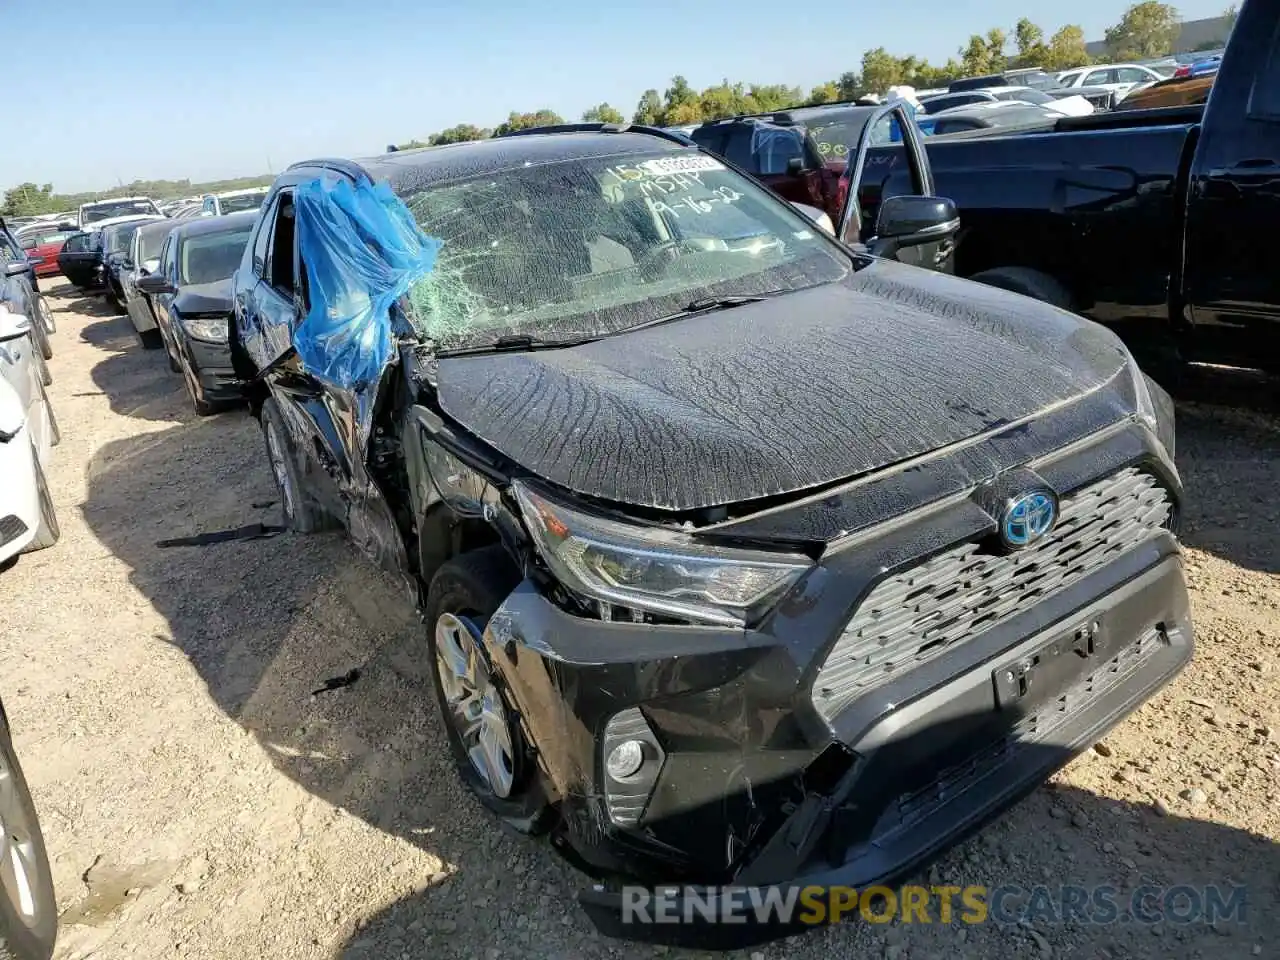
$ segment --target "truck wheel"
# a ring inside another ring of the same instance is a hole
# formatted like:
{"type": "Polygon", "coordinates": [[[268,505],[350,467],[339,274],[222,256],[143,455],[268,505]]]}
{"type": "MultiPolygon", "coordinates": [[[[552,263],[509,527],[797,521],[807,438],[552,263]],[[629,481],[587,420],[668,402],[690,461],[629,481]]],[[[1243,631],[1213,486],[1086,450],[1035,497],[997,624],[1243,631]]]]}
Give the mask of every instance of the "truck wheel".
{"type": "MultiPolygon", "coordinates": [[[[23,552],[32,552],[54,546],[60,537],[60,528],[46,478],[38,459],[35,459],[34,464],[41,516],[35,536],[23,552]]],[[[35,450],[31,454],[35,458],[35,450]]]]}
{"type": "Polygon", "coordinates": [[[17,960],[47,960],[52,955],[57,931],[57,905],[47,853],[34,802],[14,750],[7,722],[0,720],[0,779],[6,787],[0,794],[0,818],[5,828],[0,842],[0,855],[7,866],[0,874],[0,956],[17,960]]]}
{"type": "Polygon", "coordinates": [[[333,528],[336,523],[323,508],[315,502],[302,482],[296,455],[275,398],[267,398],[261,410],[260,419],[269,462],[280,496],[282,513],[285,526],[299,533],[312,533],[333,528]]]}
{"type": "Polygon", "coordinates": [[[974,274],[969,279],[981,283],[1027,296],[1066,310],[1073,309],[1074,299],[1067,287],[1051,276],[1035,269],[1024,267],[1001,267],[974,274]]]}
{"type": "Polygon", "coordinates": [[[431,676],[458,776],[481,804],[519,833],[536,834],[546,829],[551,811],[539,782],[531,752],[499,671],[490,662],[481,639],[485,623],[519,581],[519,575],[501,543],[458,556],[441,567],[431,581],[425,608],[431,676]]]}

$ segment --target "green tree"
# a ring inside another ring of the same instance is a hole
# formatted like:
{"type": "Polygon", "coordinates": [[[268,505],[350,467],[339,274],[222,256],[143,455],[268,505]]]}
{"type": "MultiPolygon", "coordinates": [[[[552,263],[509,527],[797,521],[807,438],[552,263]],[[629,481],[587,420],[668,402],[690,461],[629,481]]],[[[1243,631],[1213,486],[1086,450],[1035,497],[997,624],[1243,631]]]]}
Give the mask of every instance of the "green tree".
{"type": "Polygon", "coordinates": [[[1024,17],[1015,26],[1014,38],[1017,49],[1016,63],[1020,67],[1044,67],[1049,55],[1049,49],[1044,40],[1044,34],[1041,28],[1024,17]]]}
{"type": "Polygon", "coordinates": [[[4,202],[0,210],[5,216],[27,216],[59,212],[59,207],[52,194],[53,188],[52,184],[39,185],[27,182],[5,191],[4,202]]]}
{"type": "MultiPolygon", "coordinates": [[[[719,119],[757,111],[756,103],[748,96],[742,83],[732,84],[726,78],[720,84],[706,88],[699,95],[697,106],[697,116],[693,119],[673,121],[679,123],[688,123],[703,120],[719,119]]],[[[674,112],[681,115],[682,107],[677,105],[674,112]]]]}
{"type": "Polygon", "coordinates": [[[834,102],[841,100],[841,92],[840,85],[834,81],[830,81],[813,87],[806,101],[806,105],[819,105],[834,102]]]}
{"type": "Polygon", "coordinates": [[[979,76],[992,73],[998,68],[992,59],[991,51],[986,39],[982,35],[974,34],[970,38],[966,46],[960,49],[960,60],[963,73],[973,76],[979,76]]]}
{"type": "Polygon", "coordinates": [[[889,87],[907,82],[902,61],[888,52],[884,47],[878,47],[864,52],[861,65],[862,89],[883,95],[889,87]]]}
{"type": "Polygon", "coordinates": [[[1119,22],[1105,31],[1105,40],[1108,51],[1115,59],[1141,59],[1161,56],[1170,52],[1180,31],[1181,20],[1178,11],[1171,5],[1153,0],[1144,0],[1129,7],[1119,22]]]}
{"type": "Polygon", "coordinates": [[[781,84],[751,84],[748,89],[747,96],[754,104],[754,110],[764,112],[781,110],[796,105],[803,100],[803,93],[800,88],[781,84]]]}
{"type": "Polygon", "coordinates": [[[866,90],[861,77],[857,72],[847,71],[840,76],[836,82],[839,93],[839,99],[843,101],[854,100],[863,94],[866,90]]]}
{"type": "Polygon", "coordinates": [[[491,135],[491,131],[479,128],[472,124],[459,124],[429,136],[429,145],[438,145],[474,141],[487,138],[491,135]]]}
{"type": "Polygon", "coordinates": [[[583,112],[582,121],[588,123],[597,123],[620,124],[626,122],[623,114],[606,102],[603,102],[583,112]]]}
{"type": "Polygon", "coordinates": [[[563,118],[551,110],[544,108],[531,113],[523,113],[511,112],[506,120],[494,130],[495,136],[533,127],[560,124],[564,123],[563,118]]]}
{"type": "Polygon", "coordinates": [[[1064,70],[1090,63],[1092,58],[1089,56],[1083,31],[1079,25],[1065,25],[1052,35],[1049,41],[1046,59],[1041,65],[1045,70],[1064,70]]]}
{"type": "Polygon", "coordinates": [[[664,114],[662,99],[656,89],[650,89],[645,91],[640,100],[633,116],[633,123],[656,126],[663,124],[664,114]]]}

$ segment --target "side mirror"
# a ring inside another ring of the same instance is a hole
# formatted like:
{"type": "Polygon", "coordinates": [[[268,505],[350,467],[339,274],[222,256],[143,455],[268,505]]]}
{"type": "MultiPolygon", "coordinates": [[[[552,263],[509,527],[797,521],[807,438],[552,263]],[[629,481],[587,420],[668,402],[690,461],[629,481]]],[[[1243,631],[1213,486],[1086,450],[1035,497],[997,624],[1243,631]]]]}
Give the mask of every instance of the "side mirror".
{"type": "Polygon", "coordinates": [[[25,258],[6,262],[4,268],[4,277],[12,277],[26,274],[30,268],[30,264],[25,258]]]}
{"type": "Polygon", "coordinates": [[[137,288],[144,293],[151,295],[159,295],[177,292],[164,276],[149,274],[140,278],[136,284],[137,288]]]}
{"type": "Polygon", "coordinates": [[[950,199],[931,196],[906,195],[891,197],[882,201],[877,218],[875,235],[867,244],[869,252],[877,256],[891,258],[901,249],[928,243],[941,242],[955,235],[960,226],[960,218],[955,203],[950,199]]]}
{"type": "Polygon", "coordinates": [[[6,341],[26,336],[30,331],[31,327],[30,320],[24,315],[11,312],[7,304],[0,303],[0,341],[6,341]]]}
{"type": "Polygon", "coordinates": [[[810,168],[804,157],[792,157],[787,161],[786,172],[788,176],[799,176],[808,171],[810,168]]]}

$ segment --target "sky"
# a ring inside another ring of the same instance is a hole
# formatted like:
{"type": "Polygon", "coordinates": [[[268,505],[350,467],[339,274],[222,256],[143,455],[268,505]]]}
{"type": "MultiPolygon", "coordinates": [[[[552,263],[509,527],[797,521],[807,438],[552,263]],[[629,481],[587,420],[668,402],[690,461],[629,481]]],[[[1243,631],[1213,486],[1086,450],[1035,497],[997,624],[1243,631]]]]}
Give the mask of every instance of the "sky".
{"type": "MultiPolygon", "coordinates": [[[[514,0],[341,0],[114,0],[106,6],[86,0],[8,0],[0,6],[8,77],[21,80],[19,96],[8,96],[0,163],[0,190],[22,182],[53,183],[57,193],[105,189],[137,179],[210,180],[275,172],[295,161],[326,155],[360,157],[464,121],[493,127],[509,114],[547,107],[574,121],[588,107],[606,100],[629,117],[645,88],[665,89],[671,76],[682,73],[696,89],[723,80],[812,86],[858,68],[864,49],[877,47],[945,62],[973,34],[999,25],[1008,32],[1027,11],[1026,0],[905,0],[899,3],[755,0],[596,2],[521,3],[514,0]]],[[[1119,19],[1130,0],[1074,0],[1032,17],[1049,33],[1067,22],[1079,23],[1090,41],[1119,19]]],[[[1218,15],[1227,5],[1225,0],[1174,0],[1185,19],[1218,15]]]]}

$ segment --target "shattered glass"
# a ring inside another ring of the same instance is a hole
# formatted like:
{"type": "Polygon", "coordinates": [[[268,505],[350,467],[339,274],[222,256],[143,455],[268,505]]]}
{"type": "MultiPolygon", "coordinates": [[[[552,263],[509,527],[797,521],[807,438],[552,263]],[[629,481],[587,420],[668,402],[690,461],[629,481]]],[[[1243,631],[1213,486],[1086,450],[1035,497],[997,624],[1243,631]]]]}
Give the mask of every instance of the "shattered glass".
{"type": "Polygon", "coordinates": [[[657,152],[650,154],[574,159],[511,168],[500,173],[453,180],[409,194],[404,200],[421,230],[442,243],[436,268],[408,287],[409,319],[419,334],[443,349],[488,343],[503,335],[528,334],[548,342],[609,334],[671,312],[700,297],[777,292],[836,280],[848,273],[852,265],[802,217],[708,154],[657,152]]]}

